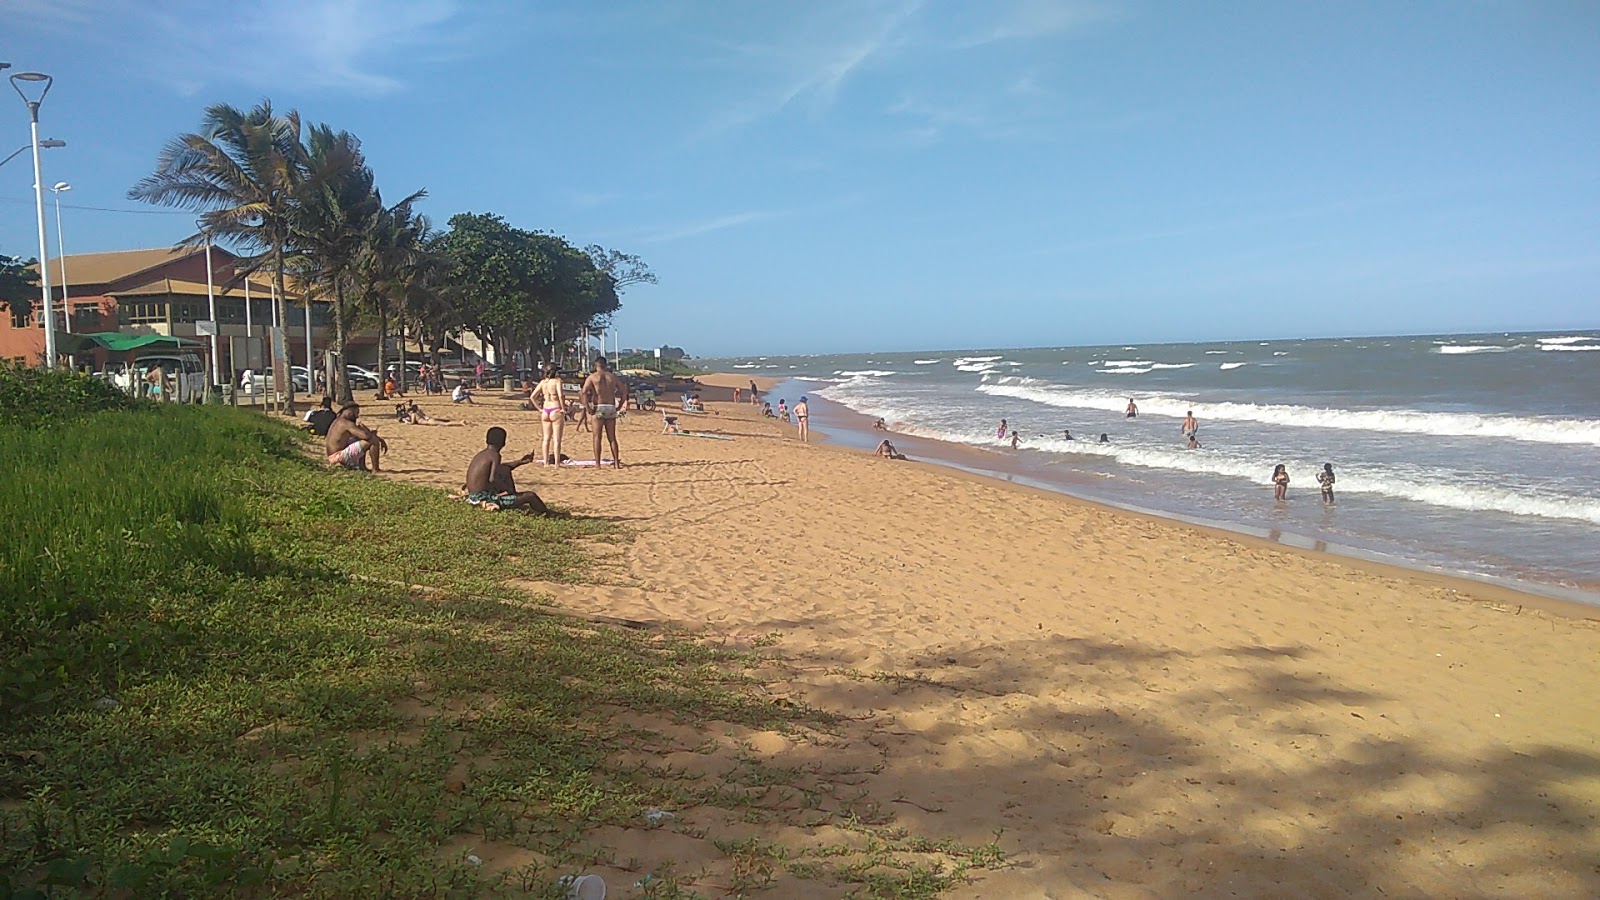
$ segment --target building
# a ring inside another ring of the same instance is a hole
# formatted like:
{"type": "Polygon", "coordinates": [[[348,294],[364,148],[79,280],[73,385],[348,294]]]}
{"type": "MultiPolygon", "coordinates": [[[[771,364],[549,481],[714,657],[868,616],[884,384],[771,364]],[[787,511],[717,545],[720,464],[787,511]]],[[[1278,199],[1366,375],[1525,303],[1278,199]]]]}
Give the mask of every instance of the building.
{"type": "MultiPolygon", "coordinates": [[[[210,338],[198,334],[197,323],[210,320],[205,248],[165,248],[71,255],[66,256],[66,286],[60,285],[61,260],[49,260],[57,332],[91,333],[112,331],[202,339],[202,353],[209,368],[210,338]]],[[[246,286],[236,273],[237,255],[214,246],[210,252],[223,376],[247,368],[262,368],[266,363],[274,312],[269,281],[263,272],[249,279],[249,313],[245,308],[246,286]]],[[[287,340],[291,364],[303,365],[328,347],[331,337],[329,304],[313,300],[310,310],[311,354],[307,352],[306,312],[298,294],[289,292],[287,340]]],[[[42,360],[45,344],[42,312],[36,298],[31,313],[0,315],[0,357],[31,363],[42,360]]],[[[374,354],[376,335],[352,334],[348,339],[354,359],[360,346],[374,354]]],[[[105,359],[96,359],[95,366],[105,365],[105,359]]]]}

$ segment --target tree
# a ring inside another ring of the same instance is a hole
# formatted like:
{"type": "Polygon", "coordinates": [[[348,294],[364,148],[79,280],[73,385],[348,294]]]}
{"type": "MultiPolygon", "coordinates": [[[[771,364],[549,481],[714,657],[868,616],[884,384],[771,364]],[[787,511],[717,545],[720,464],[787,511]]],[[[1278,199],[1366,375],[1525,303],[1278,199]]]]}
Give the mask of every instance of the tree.
{"type": "Polygon", "coordinates": [[[347,132],[334,132],[326,124],[312,127],[307,152],[307,175],[293,212],[291,237],[295,253],[294,262],[305,275],[306,303],[315,293],[330,301],[334,330],[333,348],[338,362],[329,388],[341,402],[353,401],[346,370],[348,327],[354,314],[352,302],[368,298],[358,277],[358,266],[382,226],[382,200],[376,190],[372,170],[367,166],[357,138],[347,132]]]}
{"type": "MultiPolygon", "coordinates": [[[[180,242],[180,246],[199,246],[208,236],[232,243],[245,252],[239,268],[246,277],[264,267],[271,270],[278,295],[279,321],[287,323],[285,277],[296,205],[307,174],[307,152],[301,140],[301,122],[295,110],[279,116],[268,100],[246,113],[225,103],[207,107],[199,131],[177,136],[159,153],[155,172],[141,180],[127,193],[131,199],[201,212],[200,232],[180,242]]],[[[276,375],[288,398],[288,410],[294,409],[294,388],[285,371],[276,375]]]]}
{"type": "Polygon", "coordinates": [[[658,284],[657,277],[642,260],[639,256],[625,253],[613,249],[609,250],[597,244],[593,244],[583,249],[596,269],[611,278],[614,290],[620,295],[629,286],[642,283],[658,284]]]}
{"type": "Polygon", "coordinates": [[[25,260],[0,254],[0,305],[8,309],[15,315],[27,315],[32,313],[34,299],[40,295],[36,260],[25,260]]]}

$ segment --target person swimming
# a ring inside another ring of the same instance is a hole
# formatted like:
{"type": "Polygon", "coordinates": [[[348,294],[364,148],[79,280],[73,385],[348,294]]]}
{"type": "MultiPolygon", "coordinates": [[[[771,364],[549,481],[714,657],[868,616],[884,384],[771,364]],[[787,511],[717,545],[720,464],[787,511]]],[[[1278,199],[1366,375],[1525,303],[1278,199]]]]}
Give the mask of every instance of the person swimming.
{"type": "Polygon", "coordinates": [[[1109,438],[1107,433],[1101,433],[1099,439],[1098,443],[1105,444],[1110,444],[1109,438]]]}

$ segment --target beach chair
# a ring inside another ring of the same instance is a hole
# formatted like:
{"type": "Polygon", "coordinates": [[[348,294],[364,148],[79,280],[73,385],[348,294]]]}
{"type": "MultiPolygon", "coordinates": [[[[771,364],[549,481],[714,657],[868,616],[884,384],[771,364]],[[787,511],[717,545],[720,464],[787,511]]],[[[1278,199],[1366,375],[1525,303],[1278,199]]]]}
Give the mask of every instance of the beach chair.
{"type": "Polygon", "coordinates": [[[662,434],[673,434],[681,432],[678,417],[670,415],[664,411],[662,412],[663,428],[662,434]]]}

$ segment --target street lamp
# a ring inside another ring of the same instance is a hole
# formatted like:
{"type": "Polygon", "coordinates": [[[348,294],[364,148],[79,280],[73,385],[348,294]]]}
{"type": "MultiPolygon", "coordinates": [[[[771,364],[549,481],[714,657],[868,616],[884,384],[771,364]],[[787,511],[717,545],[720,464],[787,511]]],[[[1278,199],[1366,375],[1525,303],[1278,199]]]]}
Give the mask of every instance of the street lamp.
{"type": "Polygon", "coordinates": [[[52,76],[35,72],[24,72],[11,75],[9,80],[30,111],[36,201],[36,215],[38,228],[41,290],[43,305],[45,337],[45,366],[52,370],[56,363],[56,348],[52,300],[50,293],[47,259],[47,243],[40,155],[39,120],[38,115],[39,107],[53,84],[52,76]],[[29,93],[40,84],[44,85],[36,98],[30,98],[29,93]],[[29,87],[25,92],[24,83],[29,87]]]}
{"type": "Polygon", "coordinates": [[[58,182],[51,189],[55,196],[58,242],[58,257],[61,273],[62,306],[64,315],[66,333],[72,333],[71,310],[69,302],[64,246],[64,235],[62,227],[60,199],[61,193],[72,189],[70,184],[65,182],[58,182]]]}
{"type": "MultiPolygon", "coordinates": [[[[39,146],[43,149],[49,149],[65,147],[66,145],[65,141],[54,139],[44,139],[39,142],[39,146]]],[[[31,144],[25,144],[0,161],[0,166],[2,166],[26,150],[30,149],[31,144]]]]}

